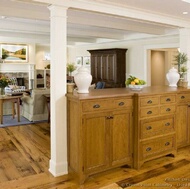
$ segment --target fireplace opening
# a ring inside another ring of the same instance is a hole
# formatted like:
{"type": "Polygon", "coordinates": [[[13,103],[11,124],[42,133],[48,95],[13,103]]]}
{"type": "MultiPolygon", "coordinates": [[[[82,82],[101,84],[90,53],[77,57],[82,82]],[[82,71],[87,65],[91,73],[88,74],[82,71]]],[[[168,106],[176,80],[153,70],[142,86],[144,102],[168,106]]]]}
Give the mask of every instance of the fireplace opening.
{"type": "Polygon", "coordinates": [[[24,86],[24,78],[17,78],[18,87],[19,86],[24,86]]]}

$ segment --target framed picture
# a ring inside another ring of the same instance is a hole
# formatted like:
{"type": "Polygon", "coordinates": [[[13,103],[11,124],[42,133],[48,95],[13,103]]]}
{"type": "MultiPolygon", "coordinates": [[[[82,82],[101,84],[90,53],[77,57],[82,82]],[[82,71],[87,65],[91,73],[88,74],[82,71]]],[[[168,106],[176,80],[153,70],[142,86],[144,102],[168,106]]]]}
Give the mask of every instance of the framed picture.
{"type": "Polygon", "coordinates": [[[83,57],[82,56],[80,57],[76,57],[76,64],[77,66],[81,66],[83,61],[83,57]]]}
{"type": "Polygon", "coordinates": [[[0,45],[1,49],[1,56],[5,63],[8,62],[28,62],[28,47],[27,45],[19,44],[2,44],[0,45]]]}
{"type": "Polygon", "coordinates": [[[83,59],[83,65],[88,66],[90,66],[90,56],[85,56],[83,59]]]}

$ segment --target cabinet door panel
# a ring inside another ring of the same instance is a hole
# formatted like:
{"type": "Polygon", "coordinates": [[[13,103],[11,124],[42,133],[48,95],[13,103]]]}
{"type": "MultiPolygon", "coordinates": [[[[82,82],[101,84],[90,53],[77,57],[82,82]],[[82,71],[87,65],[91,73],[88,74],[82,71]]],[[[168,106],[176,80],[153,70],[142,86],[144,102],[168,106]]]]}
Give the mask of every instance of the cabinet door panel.
{"type": "Polygon", "coordinates": [[[189,127],[190,123],[190,116],[189,118],[190,112],[190,108],[186,105],[179,105],[178,107],[177,105],[176,123],[177,129],[176,127],[177,139],[177,146],[180,147],[185,146],[189,144],[190,144],[190,131],[189,127]]]}
{"type": "Polygon", "coordinates": [[[89,116],[91,115],[85,117],[83,126],[84,134],[83,141],[85,158],[84,159],[84,166],[85,164],[84,171],[87,172],[93,172],[108,166],[108,158],[107,154],[109,154],[108,152],[107,139],[108,133],[108,129],[106,115],[102,114],[96,114],[92,116],[89,116]]]}
{"type": "Polygon", "coordinates": [[[112,150],[111,155],[112,153],[111,161],[112,159],[112,165],[121,164],[130,162],[131,158],[131,123],[131,113],[126,111],[127,112],[118,113],[114,113],[113,119],[111,138],[112,150]]]}

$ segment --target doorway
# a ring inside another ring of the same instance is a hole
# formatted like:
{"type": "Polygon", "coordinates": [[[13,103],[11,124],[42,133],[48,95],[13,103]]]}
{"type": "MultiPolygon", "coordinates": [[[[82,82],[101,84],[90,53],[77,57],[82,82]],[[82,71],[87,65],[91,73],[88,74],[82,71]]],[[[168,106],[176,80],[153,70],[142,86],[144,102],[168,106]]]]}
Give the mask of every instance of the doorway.
{"type": "Polygon", "coordinates": [[[150,56],[149,61],[150,59],[150,85],[153,86],[161,86],[168,85],[168,82],[166,78],[166,73],[167,75],[168,70],[174,67],[174,56],[178,53],[178,49],[176,48],[171,48],[166,49],[154,49],[150,50],[150,53],[148,53],[150,56]]]}

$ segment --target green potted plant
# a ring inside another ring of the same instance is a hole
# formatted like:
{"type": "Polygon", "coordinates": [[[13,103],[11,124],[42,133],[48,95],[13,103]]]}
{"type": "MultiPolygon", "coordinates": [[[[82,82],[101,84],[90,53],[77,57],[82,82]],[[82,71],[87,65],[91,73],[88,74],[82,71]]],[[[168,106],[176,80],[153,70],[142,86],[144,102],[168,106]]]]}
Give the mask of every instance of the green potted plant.
{"type": "Polygon", "coordinates": [[[68,63],[67,66],[67,71],[69,75],[70,77],[72,73],[72,72],[76,70],[76,67],[74,63],[68,63]]]}
{"type": "Polygon", "coordinates": [[[179,52],[178,54],[174,56],[174,61],[175,61],[174,65],[177,65],[178,73],[180,74],[180,78],[183,79],[184,79],[186,72],[187,74],[188,67],[187,69],[186,64],[188,60],[187,54],[185,53],[183,53],[179,52]]]}
{"type": "Polygon", "coordinates": [[[188,60],[187,54],[185,53],[180,52],[175,56],[174,57],[174,61],[175,61],[174,65],[177,65],[178,72],[180,76],[180,78],[178,82],[178,86],[186,87],[188,83],[186,79],[186,74],[188,69],[186,65],[186,64],[188,60]]]}

